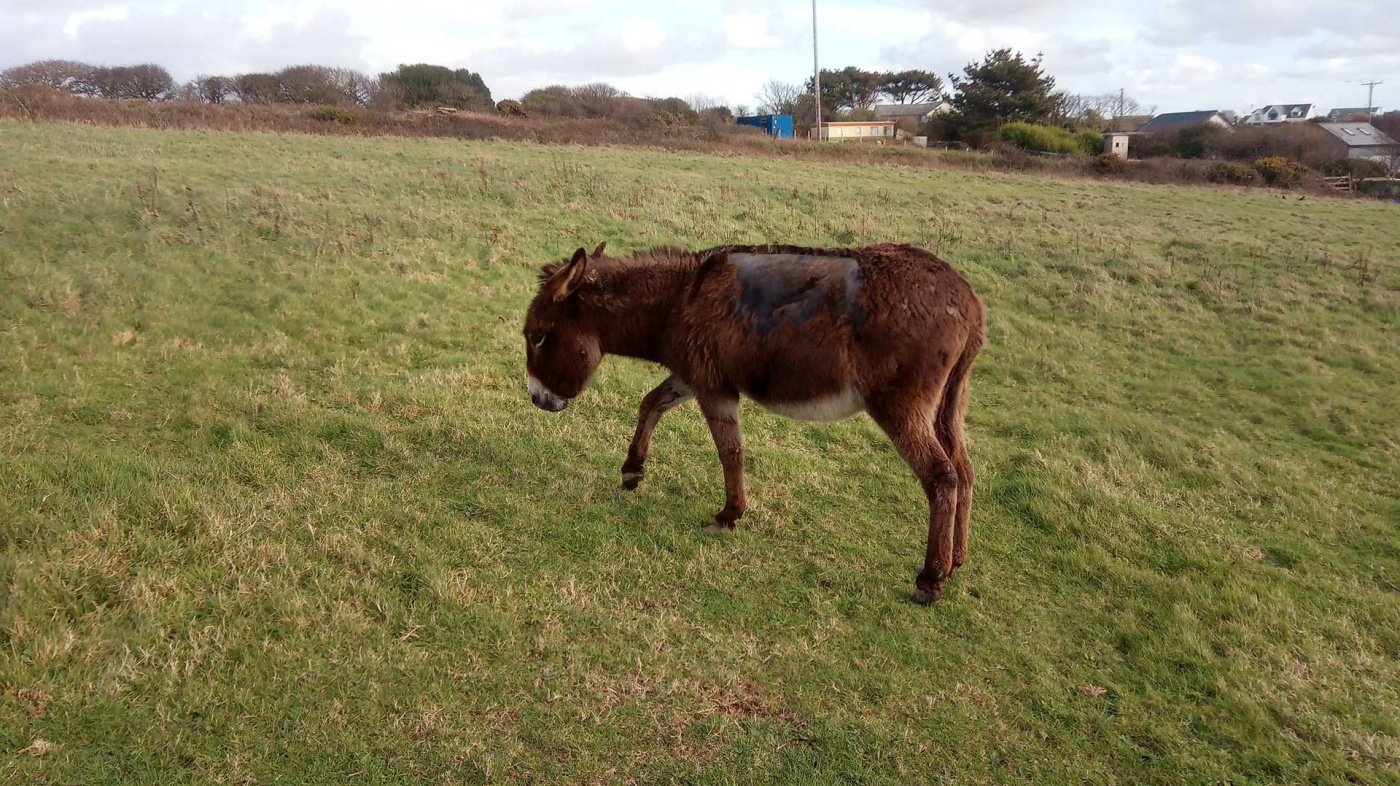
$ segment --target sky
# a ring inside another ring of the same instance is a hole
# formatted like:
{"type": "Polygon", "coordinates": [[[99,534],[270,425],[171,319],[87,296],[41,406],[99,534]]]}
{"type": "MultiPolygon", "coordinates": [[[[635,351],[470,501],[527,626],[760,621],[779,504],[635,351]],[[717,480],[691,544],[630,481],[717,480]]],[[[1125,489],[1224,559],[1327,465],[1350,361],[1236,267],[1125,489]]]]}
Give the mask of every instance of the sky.
{"type": "MultiPolygon", "coordinates": [[[[109,65],[156,61],[182,81],[202,73],[230,74],[311,62],[379,73],[403,62],[429,62],[478,71],[498,99],[516,97],[536,86],[606,81],[638,96],[708,96],[731,106],[756,104],[755,94],[769,78],[801,83],[812,71],[811,6],[809,0],[661,0],[355,0],[0,0],[0,68],[38,59],[63,58],[109,65]]],[[[1366,105],[1364,81],[1385,80],[1376,90],[1376,105],[1400,109],[1400,0],[1131,0],[1072,2],[1045,0],[818,0],[818,34],[823,68],[929,69],[944,77],[999,46],[1039,54],[1062,90],[1089,94],[1124,91],[1157,112],[1214,109],[1244,111],[1271,103],[1317,103],[1320,110],[1366,105]]]]}

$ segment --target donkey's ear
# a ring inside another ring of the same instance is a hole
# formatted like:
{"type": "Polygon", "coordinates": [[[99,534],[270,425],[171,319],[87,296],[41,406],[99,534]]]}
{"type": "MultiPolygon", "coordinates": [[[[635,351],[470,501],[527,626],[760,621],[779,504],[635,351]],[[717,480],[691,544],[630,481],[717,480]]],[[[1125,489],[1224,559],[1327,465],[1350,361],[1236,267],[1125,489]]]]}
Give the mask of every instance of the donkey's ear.
{"type": "Polygon", "coordinates": [[[549,286],[554,301],[562,301],[575,291],[583,279],[587,263],[587,250],[581,247],[576,250],[568,264],[559,269],[549,281],[549,286]]]}
{"type": "Polygon", "coordinates": [[[601,258],[605,249],[606,245],[606,241],[599,244],[590,256],[595,259],[601,258]]]}

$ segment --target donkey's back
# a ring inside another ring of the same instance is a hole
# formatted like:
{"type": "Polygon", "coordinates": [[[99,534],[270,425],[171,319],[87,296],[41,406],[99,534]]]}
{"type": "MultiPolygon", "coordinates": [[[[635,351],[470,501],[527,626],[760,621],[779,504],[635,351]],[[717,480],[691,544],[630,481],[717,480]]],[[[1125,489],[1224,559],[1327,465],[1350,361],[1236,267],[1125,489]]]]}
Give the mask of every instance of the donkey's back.
{"type": "Polygon", "coordinates": [[[941,387],[940,373],[946,374],[972,341],[980,344],[985,322],[981,303],[966,280],[946,263],[924,250],[902,245],[881,245],[852,249],[826,249],[785,246],[726,246],[702,252],[693,292],[684,305],[684,349],[693,356],[680,361],[709,382],[727,384],[774,412],[802,419],[832,420],[866,409],[868,401],[890,387],[941,387]]]}

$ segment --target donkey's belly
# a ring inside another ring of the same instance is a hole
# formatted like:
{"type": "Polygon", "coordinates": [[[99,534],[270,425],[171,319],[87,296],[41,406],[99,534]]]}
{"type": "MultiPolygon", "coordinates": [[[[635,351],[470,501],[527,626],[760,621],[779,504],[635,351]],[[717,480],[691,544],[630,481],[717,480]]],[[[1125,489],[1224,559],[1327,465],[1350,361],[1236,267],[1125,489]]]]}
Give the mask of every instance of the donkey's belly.
{"type": "Polygon", "coordinates": [[[843,419],[864,410],[864,399],[856,389],[849,388],[834,395],[818,397],[803,401],[791,401],[775,402],[758,400],[759,404],[771,412],[794,419],[812,421],[834,421],[843,419]]]}

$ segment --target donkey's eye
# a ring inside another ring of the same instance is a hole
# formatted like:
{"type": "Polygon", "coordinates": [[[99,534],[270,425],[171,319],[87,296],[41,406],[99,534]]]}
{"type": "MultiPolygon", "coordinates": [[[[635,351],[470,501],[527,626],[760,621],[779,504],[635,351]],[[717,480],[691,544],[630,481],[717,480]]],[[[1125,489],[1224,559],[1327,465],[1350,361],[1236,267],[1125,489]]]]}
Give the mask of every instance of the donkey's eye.
{"type": "Polygon", "coordinates": [[[528,334],[527,339],[532,347],[536,349],[541,349],[549,334],[545,333],[536,333],[534,334],[528,334]]]}

